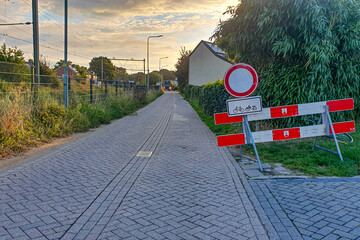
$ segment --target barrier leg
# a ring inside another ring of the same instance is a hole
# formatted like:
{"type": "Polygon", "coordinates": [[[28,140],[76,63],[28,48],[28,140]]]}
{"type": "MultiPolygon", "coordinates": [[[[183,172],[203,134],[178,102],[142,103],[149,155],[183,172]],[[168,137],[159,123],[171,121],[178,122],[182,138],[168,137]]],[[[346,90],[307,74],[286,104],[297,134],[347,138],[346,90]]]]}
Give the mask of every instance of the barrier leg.
{"type": "Polygon", "coordinates": [[[241,144],[240,147],[240,152],[239,157],[239,161],[242,161],[243,149],[241,144]]]}
{"type": "Polygon", "coordinates": [[[246,135],[250,137],[252,144],[252,146],[255,152],[260,170],[261,171],[263,171],[262,165],[258,154],[256,146],[254,140],[253,136],[251,132],[250,127],[249,125],[247,116],[245,114],[244,119],[244,123],[246,127],[247,131],[246,135]]]}
{"type": "Polygon", "coordinates": [[[337,151],[341,161],[343,162],[343,158],[339,146],[337,139],[336,134],[334,130],[333,126],[329,112],[329,107],[327,104],[325,107],[325,111],[327,118],[327,120],[330,126],[332,132],[333,138],[334,138],[337,149],[337,151]]]}

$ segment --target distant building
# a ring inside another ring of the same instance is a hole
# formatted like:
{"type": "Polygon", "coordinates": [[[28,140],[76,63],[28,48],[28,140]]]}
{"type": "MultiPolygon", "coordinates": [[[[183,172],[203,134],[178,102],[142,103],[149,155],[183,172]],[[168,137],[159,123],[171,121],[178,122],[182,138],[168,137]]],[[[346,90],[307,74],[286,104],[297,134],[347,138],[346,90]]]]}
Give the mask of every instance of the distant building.
{"type": "MultiPolygon", "coordinates": [[[[58,68],[54,71],[56,71],[56,75],[58,78],[62,78],[64,73],[64,66],[62,66],[58,68]]],[[[67,71],[68,69],[67,74],[69,76],[75,76],[77,75],[77,71],[71,66],[68,66],[67,71]]]]}
{"type": "Polygon", "coordinates": [[[208,82],[212,82],[217,80],[222,79],[227,69],[235,63],[228,60],[226,54],[216,45],[212,43],[205,41],[201,41],[189,56],[189,84],[199,86],[207,84],[208,82]]]}

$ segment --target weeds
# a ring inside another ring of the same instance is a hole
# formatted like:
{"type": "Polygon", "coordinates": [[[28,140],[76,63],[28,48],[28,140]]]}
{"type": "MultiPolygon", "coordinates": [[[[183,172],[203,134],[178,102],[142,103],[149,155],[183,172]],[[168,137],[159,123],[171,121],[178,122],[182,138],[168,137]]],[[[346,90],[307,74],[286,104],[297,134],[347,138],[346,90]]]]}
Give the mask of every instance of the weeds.
{"type": "Polygon", "coordinates": [[[85,132],[90,128],[97,127],[102,124],[107,124],[114,120],[125,116],[133,112],[156,99],[161,93],[157,91],[149,91],[146,95],[146,100],[144,104],[135,98],[131,92],[125,92],[118,95],[110,94],[104,101],[92,104],[79,100],[81,97],[74,96],[73,104],[67,110],[61,103],[61,96],[52,93],[45,90],[39,91],[36,97],[36,105],[34,97],[24,85],[20,85],[11,89],[11,93],[0,95],[0,158],[31,148],[56,137],[62,137],[77,132],[85,132]]]}

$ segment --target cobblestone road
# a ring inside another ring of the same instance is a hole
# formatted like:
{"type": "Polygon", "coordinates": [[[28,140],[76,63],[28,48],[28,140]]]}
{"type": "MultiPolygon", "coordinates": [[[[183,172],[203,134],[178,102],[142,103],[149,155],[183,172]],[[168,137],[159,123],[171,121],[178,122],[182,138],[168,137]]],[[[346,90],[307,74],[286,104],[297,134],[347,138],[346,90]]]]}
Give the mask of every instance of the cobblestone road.
{"type": "Polygon", "coordinates": [[[281,239],[360,239],[360,178],[328,178],[309,180],[304,179],[292,180],[269,180],[265,181],[251,180],[251,185],[261,206],[267,215],[271,220],[271,224],[281,239]]]}
{"type": "MultiPolygon", "coordinates": [[[[254,193],[247,194],[244,187],[248,188],[249,184],[240,173],[226,150],[217,148],[214,137],[199,119],[194,111],[178,94],[168,93],[135,114],[124,118],[100,129],[80,140],[58,148],[47,154],[14,167],[0,172],[0,239],[269,239],[250,199],[255,197],[254,193]],[[150,158],[138,156],[139,151],[154,152],[150,158]]],[[[268,221],[266,214],[260,213],[264,222],[268,221]]]]}

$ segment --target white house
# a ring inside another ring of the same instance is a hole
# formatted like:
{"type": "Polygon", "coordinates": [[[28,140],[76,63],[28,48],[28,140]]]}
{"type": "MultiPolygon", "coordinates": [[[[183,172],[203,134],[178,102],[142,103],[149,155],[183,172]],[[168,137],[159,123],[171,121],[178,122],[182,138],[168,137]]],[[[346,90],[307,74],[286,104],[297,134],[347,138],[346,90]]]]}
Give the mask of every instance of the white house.
{"type": "Polygon", "coordinates": [[[227,69],[235,63],[228,60],[225,53],[216,45],[212,43],[205,41],[201,41],[197,46],[192,52],[189,57],[189,84],[199,86],[207,84],[208,82],[212,82],[217,80],[222,79],[227,69]]]}

